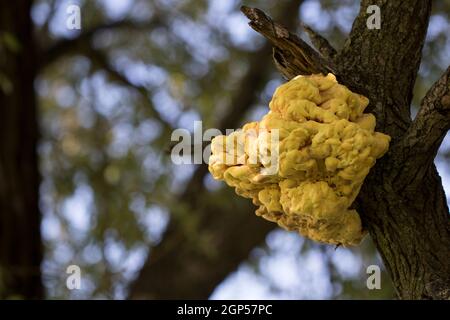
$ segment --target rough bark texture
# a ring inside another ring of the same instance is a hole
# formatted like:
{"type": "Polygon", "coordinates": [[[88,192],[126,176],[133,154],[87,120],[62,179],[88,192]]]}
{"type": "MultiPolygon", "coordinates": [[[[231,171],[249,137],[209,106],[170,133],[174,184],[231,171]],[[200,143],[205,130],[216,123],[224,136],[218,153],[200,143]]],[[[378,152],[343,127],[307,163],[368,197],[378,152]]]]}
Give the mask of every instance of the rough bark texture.
{"type": "Polygon", "coordinates": [[[449,211],[440,178],[433,163],[438,148],[450,125],[450,92],[449,69],[430,90],[422,102],[421,110],[413,122],[410,116],[410,107],[414,84],[419,66],[431,8],[431,1],[417,0],[400,1],[362,0],[360,11],[344,48],[330,59],[312,54],[309,59],[314,62],[310,69],[298,61],[309,61],[303,57],[309,55],[310,49],[305,50],[299,39],[280,25],[274,25],[270,19],[258,9],[243,8],[243,12],[251,19],[250,25],[256,30],[269,38],[275,46],[275,64],[288,79],[298,74],[308,74],[318,69],[317,62],[323,61],[325,70],[333,69],[340,82],[365,95],[370,99],[369,111],[374,113],[377,119],[377,130],[389,134],[392,138],[390,150],[371,171],[355,203],[365,226],[369,231],[390,274],[399,299],[450,299],[450,224],[449,211]],[[369,5],[380,6],[382,24],[380,30],[369,30],[366,25],[368,15],[366,11],[369,5]]]}
{"type": "Polygon", "coordinates": [[[33,84],[35,76],[34,45],[32,34],[32,24],[30,16],[31,1],[1,1],[0,6],[0,74],[1,78],[0,95],[0,298],[43,298],[43,292],[40,275],[40,267],[42,256],[40,229],[40,217],[38,195],[39,183],[38,166],[36,150],[38,134],[36,114],[36,104],[33,84]]]}

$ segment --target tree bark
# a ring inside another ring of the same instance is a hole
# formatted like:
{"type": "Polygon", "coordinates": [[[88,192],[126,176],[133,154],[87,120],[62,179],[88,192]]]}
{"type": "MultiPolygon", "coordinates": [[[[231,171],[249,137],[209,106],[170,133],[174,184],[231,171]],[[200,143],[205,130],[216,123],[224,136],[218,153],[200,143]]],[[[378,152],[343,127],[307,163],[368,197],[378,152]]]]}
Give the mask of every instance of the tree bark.
{"type": "Polygon", "coordinates": [[[39,180],[37,154],[38,129],[36,113],[36,101],[34,89],[35,71],[35,50],[32,32],[32,22],[30,17],[31,1],[1,1],[0,6],[0,74],[1,78],[0,95],[0,254],[0,298],[15,298],[38,299],[43,297],[43,288],[41,282],[40,266],[42,259],[42,245],[40,232],[39,189],[39,180]]]}
{"type": "Polygon", "coordinates": [[[377,117],[377,130],[389,134],[392,138],[390,149],[386,155],[379,160],[368,176],[354,205],[360,213],[364,226],[370,233],[391,277],[398,296],[402,299],[450,299],[450,224],[449,211],[440,178],[434,165],[433,160],[445,134],[450,127],[450,69],[446,71],[439,81],[432,87],[422,103],[421,110],[413,122],[410,116],[410,108],[414,84],[419,66],[431,8],[431,1],[417,0],[400,1],[362,0],[360,11],[344,48],[330,59],[309,54],[301,40],[280,25],[274,23],[259,9],[243,8],[244,13],[251,19],[250,25],[257,31],[270,39],[275,47],[275,64],[287,78],[292,78],[298,70],[304,70],[306,75],[318,69],[317,62],[322,63],[325,70],[333,70],[340,82],[365,95],[370,99],[369,111],[377,117]],[[366,11],[369,5],[377,5],[381,8],[382,24],[380,30],[369,30],[365,24],[369,15],[366,11]],[[312,60],[311,68],[299,64],[299,59],[293,55],[300,52],[303,61],[312,60]]]}

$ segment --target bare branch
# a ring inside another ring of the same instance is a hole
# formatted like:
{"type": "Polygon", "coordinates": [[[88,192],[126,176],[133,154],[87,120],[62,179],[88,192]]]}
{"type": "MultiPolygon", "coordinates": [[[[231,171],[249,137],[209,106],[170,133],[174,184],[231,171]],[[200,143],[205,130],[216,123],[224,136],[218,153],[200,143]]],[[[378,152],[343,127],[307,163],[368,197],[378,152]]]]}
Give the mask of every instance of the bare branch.
{"type": "Polygon", "coordinates": [[[163,119],[157,111],[151,102],[150,98],[149,91],[146,87],[136,84],[131,81],[111,64],[106,54],[99,50],[89,47],[83,53],[87,55],[91,59],[93,63],[101,69],[107,72],[111,80],[115,81],[136,91],[141,95],[145,102],[145,103],[149,104],[149,111],[151,111],[151,116],[153,117],[166,127],[166,129],[172,129],[172,125],[163,119]]]}
{"type": "MultiPolygon", "coordinates": [[[[401,142],[402,143],[398,157],[398,161],[403,162],[403,170],[412,173],[405,176],[419,182],[432,163],[444,138],[450,127],[450,65],[439,80],[434,83],[425,96],[422,101],[420,110],[401,142]]],[[[403,181],[404,185],[413,183],[411,181],[403,181]]]]}
{"type": "Polygon", "coordinates": [[[288,31],[285,27],[280,24],[275,22],[260,9],[242,6],[241,10],[250,20],[249,25],[256,31],[271,41],[272,45],[274,46],[273,53],[274,62],[277,68],[287,80],[299,75],[305,75],[321,73],[326,75],[329,72],[333,73],[339,82],[345,85],[355,92],[362,94],[366,93],[364,86],[357,81],[353,80],[358,78],[353,76],[351,72],[342,73],[338,71],[339,67],[335,65],[332,61],[322,56],[296,35],[288,31]]]}
{"type": "Polygon", "coordinates": [[[450,127],[450,65],[437,82],[436,81],[426,94],[421,103],[421,108],[409,130],[407,136],[409,138],[419,139],[421,144],[416,148],[415,153],[422,151],[423,152],[429,154],[430,152],[435,155],[443,139],[450,127]]]}
{"type": "Polygon", "coordinates": [[[271,41],[274,46],[274,59],[279,70],[288,80],[298,75],[304,75],[321,73],[326,74],[329,72],[334,72],[330,63],[324,59],[313,49],[301,39],[294,34],[290,32],[283,26],[275,22],[262,11],[259,9],[242,6],[241,10],[250,20],[249,25],[255,30],[271,41]]]}
{"type": "Polygon", "coordinates": [[[43,51],[39,54],[41,58],[40,59],[38,68],[41,69],[65,55],[82,51],[85,47],[91,46],[92,39],[98,34],[103,31],[110,30],[125,29],[142,30],[151,29],[161,24],[161,21],[155,17],[150,21],[145,23],[141,23],[125,19],[99,25],[83,32],[77,37],[73,39],[66,39],[58,41],[49,48],[43,51]]]}
{"type": "Polygon", "coordinates": [[[322,56],[330,60],[331,61],[333,61],[337,53],[336,49],[330,44],[328,40],[318,33],[314,31],[311,27],[303,23],[302,22],[302,27],[306,32],[315,48],[322,54],[322,56]]]}

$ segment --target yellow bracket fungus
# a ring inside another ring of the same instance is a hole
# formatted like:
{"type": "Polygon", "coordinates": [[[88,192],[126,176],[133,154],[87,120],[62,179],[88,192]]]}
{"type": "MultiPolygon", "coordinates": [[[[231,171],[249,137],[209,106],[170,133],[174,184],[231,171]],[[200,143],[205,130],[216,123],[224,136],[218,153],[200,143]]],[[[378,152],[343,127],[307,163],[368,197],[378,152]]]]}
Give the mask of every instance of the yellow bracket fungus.
{"type": "Polygon", "coordinates": [[[269,105],[270,110],[260,121],[246,124],[243,129],[226,136],[219,136],[213,139],[211,146],[212,153],[209,162],[209,169],[215,179],[223,180],[230,186],[236,188],[236,193],[244,197],[253,199],[253,203],[258,207],[256,214],[288,230],[294,230],[314,240],[331,244],[354,245],[359,244],[365,234],[358,213],[350,207],[359,192],[365,178],[374,164],[388,149],[390,137],[375,131],[376,118],[372,115],[363,113],[369,102],[366,97],[352,92],[346,87],[337,83],[335,76],[331,73],[326,76],[321,75],[299,76],[277,88],[269,105]],[[267,170],[275,164],[276,170],[267,170]],[[253,150],[259,151],[255,157],[253,150]],[[272,139],[276,132],[276,139],[272,139]]]}

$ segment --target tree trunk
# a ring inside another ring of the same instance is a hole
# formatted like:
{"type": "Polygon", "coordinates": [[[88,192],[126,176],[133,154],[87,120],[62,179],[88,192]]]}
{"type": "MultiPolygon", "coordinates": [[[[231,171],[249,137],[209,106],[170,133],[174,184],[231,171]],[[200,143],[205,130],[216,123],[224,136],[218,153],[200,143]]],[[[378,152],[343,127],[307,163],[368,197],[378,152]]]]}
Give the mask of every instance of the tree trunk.
{"type": "Polygon", "coordinates": [[[323,55],[312,53],[306,43],[288,31],[282,26],[275,23],[260,10],[244,7],[243,12],[249,17],[251,26],[273,42],[275,49],[274,61],[277,67],[288,79],[299,74],[311,74],[316,70],[335,73],[339,81],[359,93],[366,95],[370,100],[368,111],[374,113],[377,119],[377,130],[389,134],[392,138],[388,153],[379,160],[366,179],[355,204],[361,216],[364,226],[370,233],[391,277],[399,299],[450,299],[450,215],[441,181],[433,162],[441,142],[450,127],[450,67],[433,86],[422,101],[421,109],[413,122],[410,116],[410,108],[414,84],[421,59],[421,53],[427,29],[431,8],[431,0],[386,1],[382,0],[362,0],[360,12],[354,23],[348,40],[342,50],[336,53],[326,40],[307,28],[313,43],[323,55]],[[366,23],[368,16],[367,9],[369,5],[378,5],[381,10],[381,29],[368,29],[366,23]]]}
{"type": "Polygon", "coordinates": [[[359,206],[363,222],[368,229],[391,277],[399,298],[406,299],[450,299],[450,235],[448,209],[440,178],[434,166],[430,167],[420,185],[410,188],[399,188],[394,179],[398,168],[384,168],[380,165],[370,174],[359,197],[359,206]]]}
{"type": "Polygon", "coordinates": [[[34,90],[35,70],[35,52],[31,16],[31,1],[0,1],[0,169],[0,298],[15,298],[38,299],[43,297],[43,289],[41,279],[40,265],[42,260],[42,247],[40,231],[39,190],[39,180],[37,154],[38,129],[36,113],[36,99],[34,90]]]}
{"type": "Polygon", "coordinates": [[[380,30],[368,30],[366,24],[368,14],[364,14],[368,5],[377,4],[376,1],[363,1],[360,14],[354,24],[351,36],[351,45],[346,46],[337,58],[340,65],[340,72],[354,75],[356,81],[364,84],[366,94],[371,102],[371,108],[377,119],[377,129],[392,136],[390,151],[379,162],[366,180],[358,200],[363,222],[368,229],[376,245],[391,276],[399,298],[408,299],[439,298],[450,299],[450,224],[448,207],[440,178],[432,162],[438,149],[424,155],[411,139],[406,139],[408,129],[412,127],[410,109],[414,84],[421,59],[421,53],[427,29],[431,8],[431,1],[415,0],[400,2],[378,3],[382,14],[382,26],[380,30]],[[414,150],[406,159],[402,159],[405,155],[405,150],[414,150]]]}

